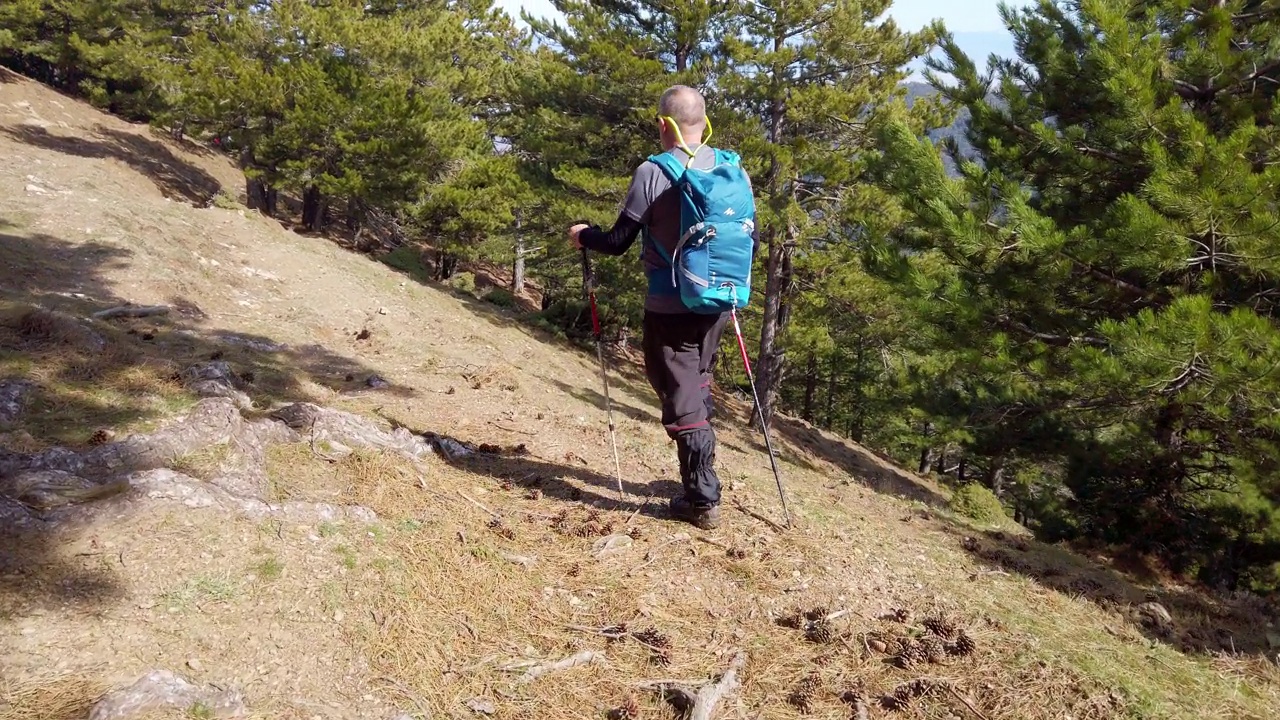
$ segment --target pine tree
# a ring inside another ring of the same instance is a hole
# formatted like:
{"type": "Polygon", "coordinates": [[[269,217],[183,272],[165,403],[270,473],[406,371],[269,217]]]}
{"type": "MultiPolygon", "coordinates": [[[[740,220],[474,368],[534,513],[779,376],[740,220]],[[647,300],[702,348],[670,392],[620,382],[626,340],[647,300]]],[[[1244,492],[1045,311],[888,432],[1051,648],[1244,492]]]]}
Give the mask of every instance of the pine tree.
{"type": "Polygon", "coordinates": [[[1000,481],[1011,462],[1030,461],[1047,470],[1057,466],[1071,498],[1066,525],[1094,537],[1157,552],[1208,581],[1273,588],[1280,579],[1280,489],[1275,480],[1279,380],[1272,371],[1280,355],[1280,331],[1275,322],[1280,251],[1280,145],[1277,141],[1280,12],[1250,1],[1125,3],[1093,0],[1004,12],[1021,58],[992,64],[982,73],[949,42],[946,61],[933,66],[958,80],[951,86],[934,79],[942,94],[971,111],[968,139],[982,163],[958,160],[962,177],[949,180],[933,147],[902,124],[888,122],[883,131],[890,181],[912,221],[906,228],[885,233],[877,265],[898,281],[935,348],[918,366],[918,402],[937,422],[964,429],[966,450],[982,463],[989,484],[1000,481]],[[985,99],[997,82],[1001,104],[985,99]]]}
{"type": "MultiPolygon", "coordinates": [[[[502,132],[521,160],[522,173],[539,196],[537,216],[526,223],[526,231],[546,236],[562,236],[566,227],[574,221],[590,221],[606,227],[613,223],[634,168],[658,150],[657,101],[662,91],[674,83],[703,86],[712,63],[726,2],[698,0],[674,5],[654,2],[586,2],[582,0],[557,0],[554,5],[568,18],[565,25],[526,17],[539,48],[520,70],[502,132]]],[[[544,309],[564,321],[583,321],[579,300],[580,256],[568,250],[562,242],[552,242],[534,266],[544,284],[544,309]]],[[[608,324],[634,328],[639,326],[644,288],[643,275],[635,270],[635,258],[604,258],[594,261],[600,286],[610,288],[600,299],[608,324]]]]}
{"type": "Polygon", "coordinates": [[[926,51],[940,28],[931,26],[918,33],[904,32],[891,20],[881,20],[890,0],[856,2],[803,1],[742,3],[729,26],[738,30],[723,41],[724,66],[717,76],[718,97],[750,121],[750,131],[736,140],[755,180],[762,240],[765,247],[758,390],[766,423],[772,415],[785,372],[787,333],[795,308],[798,280],[810,255],[820,256],[823,242],[844,242],[841,208],[856,195],[873,143],[866,125],[882,108],[902,98],[906,64],[926,51]]]}

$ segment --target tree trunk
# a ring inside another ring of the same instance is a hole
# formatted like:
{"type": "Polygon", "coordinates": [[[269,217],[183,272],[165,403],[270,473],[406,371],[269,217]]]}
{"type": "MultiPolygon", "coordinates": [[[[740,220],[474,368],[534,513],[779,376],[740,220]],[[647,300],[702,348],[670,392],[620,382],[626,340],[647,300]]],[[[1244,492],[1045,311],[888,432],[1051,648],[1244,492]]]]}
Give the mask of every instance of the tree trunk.
{"type": "Polygon", "coordinates": [[[436,274],[438,280],[447,280],[451,278],[456,271],[459,261],[455,255],[444,251],[437,252],[437,265],[436,274]]]}
{"type": "Polygon", "coordinates": [[[865,435],[866,404],[865,399],[865,387],[867,376],[864,371],[865,351],[864,338],[860,333],[857,344],[857,352],[855,361],[856,381],[854,385],[854,395],[850,412],[850,429],[848,436],[856,442],[862,442],[865,435]]]}
{"type": "Polygon", "coordinates": [[[966,481],[966,458],[962,455],[959,461],[957,469],[957,476],[958,484],[963,485],[966,481]]]}
{"type": "Polygon", "coordinates": [[[825,424],[828,429],[834,428],[835,424],[835,403],[837,392],[837,382],[838,374],[837,370],[838,356],[834,353],[831,360],[831,366],[827,392],[825,415],[825,424]]]}
{"type": "Polygon", "coordinates": [[[811,352],[809,356],[805,379],[805,387],[802,412],[802,418],[806,421],[812,423],[814,420],[814,402],[817,384],[818,364],[816,354],[811,352]]]}
{"type": "Polygon", "coordinates": [[[322,232],[324,228],[325,204],[323,196],[317,187],[309,186],[304,190],[302,215],[304,227],[313,232],[322,232]]]}
{"type": "Polygon", "coordinates": [[[513,266],[513,270],[512,293],[517,296],[521,295],[524,291],[525,279],[525,247],[524,238],[521,228],[521,218],[517,212],[516,219],[516,225],[515,256],[513,266]]]}
{"type": "Polygon", "coordinates": [[[247,144],[241,147],[239,162],[241,170],[246,173],[245,177],[246,187],[246,203],[249,209],[271,214],[268,186],[261,180],[249,177],[248,172],[255,169],[256,163],[251,147],[247,144]]]}
{"type": "Polygon", "coordinates": [[[1003,499],[1004,491],[1004,473],[1005,457],[1002,455],[998,455],[992,459],[991,463],[987,470],[986,477],[986,485],[997,497],[1003,499]]]}
{"type": "Polygon", "coordinates": [[[919,465],[918,474],[925,475],[932,471],[936,461],[936,453],[932,444],[929,439],[932,433],[932,424],[926,421],[923,426],[922,434],[925,441],[924,447],[922,449],[919,465]]]}
{"type": "MultiPolygon", "coordinates": [[[[787,244],[795,239],[793,229],[789,223],[785,236],[776,228],[770,228],[766,233],[768,252],[766,267],[765,295],[761,334],[756,391],[759,401],[759,412],[752,415],[752,426],[759,425],[761,416],[766,427],[771,421],[778,389],[782,384],[783,358],[776,346],[778,336],[784,328],[787,314],[783,297],[785,288],[784,274],[790,266],[790,249],[787,244]]],[[[768,142],[775,147],[771,155],[766,185],[771,196],[775,198],[783,193],[782,167],[777,146],[781,143],[785,129],[786,111],[785,97],[779,88],[775,88],[769,111],[768,142]]],[[[786,38],[774,37],[775,50],[780,50],[786,38]]],[[[782,78],[774,78],[775,83],[781,82],[782,78]]]]}

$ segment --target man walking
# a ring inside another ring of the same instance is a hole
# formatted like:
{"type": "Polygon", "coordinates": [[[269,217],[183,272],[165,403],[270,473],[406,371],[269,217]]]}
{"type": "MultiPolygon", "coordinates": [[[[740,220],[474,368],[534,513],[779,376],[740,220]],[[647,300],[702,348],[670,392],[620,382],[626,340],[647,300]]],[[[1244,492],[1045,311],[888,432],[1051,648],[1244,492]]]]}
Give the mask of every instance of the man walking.
{"type": "MultiPolygon", "coordinates": [[[[659,163],[647,161],[636,169],[615,225],[608,232],[587,224],[570,227],[569,236],[576,247],[611,255],[623,255],[643,230],[641,260],[648,277],[642,341],[646,374],[662,405],[662,422],[669,436],[676,440],[683,493],[670,501],[671,515],[705,529],[718,527],[721,484],[714,468],[716,439],[709,421],[714,412],[711,391],[712,372],[729,312],[712,314],[694,313],[683,303],[672,266],[683,233],[679,192],[659,163]]],[[[665,155],[658,157],[667,165],[677,162],[681,168],[707,169],[716,166],[716,150],[701,143],[708,126],[704,98],[696,89],[677,85],[666,90],[660,98],[657,122],[665,155]]],[[[753,230],[752,239],[759,246],[753,230]]]]}

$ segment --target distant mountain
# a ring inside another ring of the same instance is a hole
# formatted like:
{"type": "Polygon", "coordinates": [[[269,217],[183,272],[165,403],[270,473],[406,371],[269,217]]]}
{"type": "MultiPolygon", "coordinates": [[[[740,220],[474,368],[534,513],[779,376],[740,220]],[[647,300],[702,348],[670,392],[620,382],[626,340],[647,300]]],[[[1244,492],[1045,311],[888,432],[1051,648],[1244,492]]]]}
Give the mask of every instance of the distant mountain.
{"type": "MultiPolygon", "coordinates": [[[[965,136],[970,116],[968,108],[961,108],[952,125],[931,131],[926,135],[937,144],[948,138],[954,138],[960,149],[963,156],[976,158],[977,153],[965,136]]],[[[919,99],[931,97],[937,94],[937,90],[927,83],[912,81],[904,83],[907,93],[907,102],[909,106],[919,99]]],[[[944,154],[943,161],[948,173],[953,176],[958,174],[949,155],[944,154]]],[[[999,96],[993,93],[988,95],[987,101],[999,107],[1003,104],[999,96]]]]}

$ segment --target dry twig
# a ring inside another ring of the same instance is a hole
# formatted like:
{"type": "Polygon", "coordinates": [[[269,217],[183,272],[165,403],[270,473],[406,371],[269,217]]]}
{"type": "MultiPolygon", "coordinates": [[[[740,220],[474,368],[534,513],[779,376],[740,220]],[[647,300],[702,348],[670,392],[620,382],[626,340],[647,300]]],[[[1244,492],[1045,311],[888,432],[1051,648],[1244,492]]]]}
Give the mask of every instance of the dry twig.
{"type": "Polygon", "coordinates": [[[739,673],[746,663],[746,653],[740,650],[735,652],[727,670],[717,681],[702,683],[696,691],[690,686],[697,683],[687,683],[664,681],[647,681],[639,684],[643,687],[659,689],[677,709],[684,711],[688,720],[711,720],[717,703],[740,686],[739,673]]]}
{"type": "Polygon", "coordinates": [[[779,533],[785,532],[786,528],[775,521],[759,513],[748,508],[739,501],[735,501],[735,507],[742,512],[766,524],[779,533]]]}
{"type": "Polygon", "coordinates": [[[121,317],[137,318],[166,315],[170,312],[169,306],[144,306],[124,305],[107,309],[93,313],[92,317],[96,319],[111,319],[121,317]]]}
{"type": "Polygon", "coordinates": [[[585,650],[557,661],[534,665],[529,667],[524,663],[517,663],[505,666],[502,668],[509,671],[522,669],[526,670],[517,681],[520,685],[537,679],[542,676],[550,673],[562,671],[582,665],[605,661],[605,654],[601,651],[585,650]]]}
{"type": "Polygon", "coordinates": [[[496,519],[501,519],[501,516],[481,503],[460,490],[459,489],[458,494],[477,507],[490,515],[496,519]]]}

